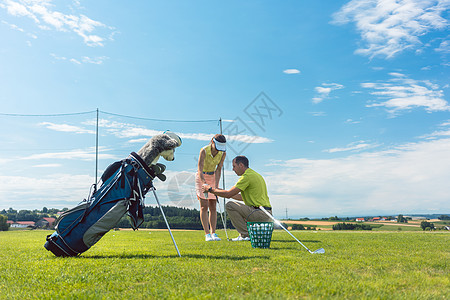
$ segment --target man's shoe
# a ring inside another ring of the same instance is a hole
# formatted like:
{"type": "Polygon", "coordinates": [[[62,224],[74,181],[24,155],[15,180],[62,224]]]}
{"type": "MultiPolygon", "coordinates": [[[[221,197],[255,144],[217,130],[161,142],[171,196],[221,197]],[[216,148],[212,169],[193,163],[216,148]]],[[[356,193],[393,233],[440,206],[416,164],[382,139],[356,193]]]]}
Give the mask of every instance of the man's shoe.
{"type": "Polygon", "coordinates": [[[221,241],[221,240],[217,235],[216,233],[213,233],[211,236],[214,241],[221,241]]]}
{"type": "Polygon", "coordinates": [[[205,237],[205,241],[214,241],[213,236],[212,238],[211,234],[206,234],[205,237]]]}
{"type": "Polygon", "coordinates": [[[250,238],[248,237],[243,237],[239,235],[237,238],[232,239],[232,241],[250,241],[250,238]]]}

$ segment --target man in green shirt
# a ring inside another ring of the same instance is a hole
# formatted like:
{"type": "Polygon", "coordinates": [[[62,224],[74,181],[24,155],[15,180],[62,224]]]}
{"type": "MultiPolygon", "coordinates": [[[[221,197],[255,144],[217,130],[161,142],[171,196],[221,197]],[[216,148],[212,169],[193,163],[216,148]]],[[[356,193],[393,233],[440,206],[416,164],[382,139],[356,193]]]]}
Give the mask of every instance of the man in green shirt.
{"type": "Polygon", "coordinates": [[[267,211],[271,213],[271,206],[267,192],[265,181],[262,176],[250,168],[248,160],[245,156],[238,156],[233,159],[233,171],[240,177],[236,185],[228,190],[224,190],[212,187],[208,185],[203,186],[204,191],[209,192],[221,197],[228,198],[232,198],[239,201],[243,201],[243,203],[233,201],[229,201],[226,205],[226,209],[230,217],[232,224],[236,228],[240,235],[232,241],[241,241],[250,240],[247,228],[247,222],[269,222],[273,221],[258,207],[263,206],[267,211]]]}

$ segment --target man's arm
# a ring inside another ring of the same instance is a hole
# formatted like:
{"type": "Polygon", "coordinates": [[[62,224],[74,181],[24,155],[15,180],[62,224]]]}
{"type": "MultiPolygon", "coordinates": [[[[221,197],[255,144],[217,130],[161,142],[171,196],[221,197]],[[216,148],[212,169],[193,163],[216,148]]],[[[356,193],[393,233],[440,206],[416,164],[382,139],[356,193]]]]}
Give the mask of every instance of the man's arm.
{"type": "Polygon", "coordinates": [[[218,187],[219,185],[220,178],[221,176],[221,172],[226,155],[226,153],[225,151],[222,155],[221,161],[219,163],[215,171],[215,186],[218,187]]]}
{"type": "Polygon", "coordinates": [[[212,188],[212,187],[208,185],[204,185],[203,188],[204,191],[207,192],[213,193],[215,195],[226,198],[232,198],[236,200],[243,201],[242,197],[239,193],[242,191],[240,189],[234,186],[228,190],[225,190],[217,188],[212,188]]]}

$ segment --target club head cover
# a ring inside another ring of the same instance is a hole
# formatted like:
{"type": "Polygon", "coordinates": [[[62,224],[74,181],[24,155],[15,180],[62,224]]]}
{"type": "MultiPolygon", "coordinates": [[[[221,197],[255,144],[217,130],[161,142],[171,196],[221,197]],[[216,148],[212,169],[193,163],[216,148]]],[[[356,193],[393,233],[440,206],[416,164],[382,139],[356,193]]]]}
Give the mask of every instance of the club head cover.
{"type": "Polygon", "coordinates": [[[162,181],[165,181],[166,180],[166,176],[163,174],[159,174],[155,175],[162,181]]]}
{"type": "Polygon", "coordinates": [[[159,163],[155,164],[160,168],[160,172],[157,174],[161,174],[165,171],[166,167],[164,164],[159,163]]]}

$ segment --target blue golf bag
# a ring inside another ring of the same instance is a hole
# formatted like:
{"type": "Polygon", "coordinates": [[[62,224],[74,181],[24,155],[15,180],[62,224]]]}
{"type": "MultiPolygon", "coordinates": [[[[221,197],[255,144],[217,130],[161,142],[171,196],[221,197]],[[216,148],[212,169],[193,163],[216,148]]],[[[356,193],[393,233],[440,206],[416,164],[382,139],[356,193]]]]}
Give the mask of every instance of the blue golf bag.
{"type": "Polygon", "coordinates": [[[158,164],[148,167],[139,155],[133,152],[126,159],[113,163],[106,169],[101,178],[102,183],[98,189],[94,188],[93,194],[75,207],[63,213],[57,220],[54,233],[48,236],[44,247],[57,256],[76,256],[86,251],[102,238],[108,231],[115,227],[126,212],[130,217],[133,229],[137,229],[143,222],[144,195],[153,187],[153,179],[157,177],[164,182],[166,178],[164,174],[165,166],[158,164]]]}

